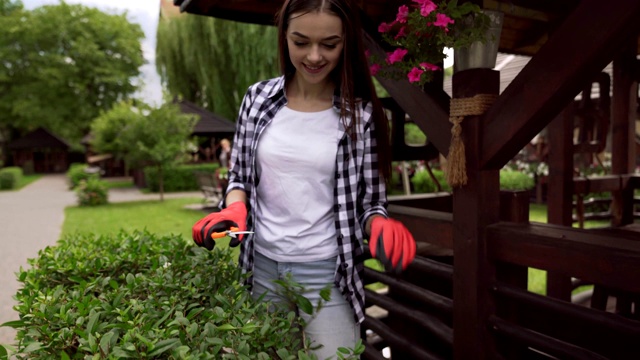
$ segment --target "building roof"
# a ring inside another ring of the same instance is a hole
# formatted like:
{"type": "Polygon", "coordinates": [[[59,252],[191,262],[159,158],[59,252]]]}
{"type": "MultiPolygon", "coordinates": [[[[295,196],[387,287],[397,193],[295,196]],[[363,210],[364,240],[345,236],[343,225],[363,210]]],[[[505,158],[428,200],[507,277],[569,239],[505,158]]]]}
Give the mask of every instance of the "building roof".
{"type": "Polygon", "coordinates": [[[16,150],[34,148],[54,148],[69,149],[70,145],[63,139],[41,127],[20,138],[13,141],[8,144],[9,149],[16,150]]]}
{"type": "Polygon", "coordinates": [[[193,135],[219,135],[223,134],[225,135],[234,134],[236,125],[235,123],[225,118],[211,112],[195,104],[185,100],[174,101],[179,104],[182,113],[187,114],[195,114],[199,116],[199,120],[194,127],[193,135]]]}

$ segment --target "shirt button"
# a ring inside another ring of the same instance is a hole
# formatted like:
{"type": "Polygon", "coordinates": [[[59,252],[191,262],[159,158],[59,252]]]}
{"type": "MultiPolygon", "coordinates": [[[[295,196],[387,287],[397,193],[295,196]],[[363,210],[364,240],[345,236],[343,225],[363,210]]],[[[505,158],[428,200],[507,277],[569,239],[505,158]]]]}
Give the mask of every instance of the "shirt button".
{"type": "Polygon", "coordinates": [[[340,174],[336,174],[336,179],[339,179],[340,178],[340,174]]]}

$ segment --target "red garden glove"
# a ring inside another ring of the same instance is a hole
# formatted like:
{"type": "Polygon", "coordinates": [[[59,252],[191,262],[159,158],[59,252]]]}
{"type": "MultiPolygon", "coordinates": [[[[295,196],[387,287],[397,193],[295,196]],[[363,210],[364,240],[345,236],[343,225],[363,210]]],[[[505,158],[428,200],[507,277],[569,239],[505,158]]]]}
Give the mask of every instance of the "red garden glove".
{"type": "Polygon", "coordinates": [[[371,229],[371,234],[369,244],[371,255],[381,261],[387,271],[392,271],[399,273],[407,267],[414,259],[416,252],[416,245],[413,237],[406,227],[400,222],[389,218],[380,217],[376,217],[372,220],[371,229]]]}
{"type": "MultiPolygon", "coordinates": [[[[193,239],[198,246],[203,246],[209,250],[213,249],[215,245],[215,241],[210,235],[215,232],[221,232],[232,229],[230,227],[237,227],[239,231],[246,231],[246,221],[247,211],[244,202],[239,201],[231,204],[227,207],[218,212],[212,213],[197,221],[192,228],[192,235],[193,239]]],[[[234,247],[239,245],[243,235],[237,235],[237,238],[232,238],[229,246],[234,247]]]]}

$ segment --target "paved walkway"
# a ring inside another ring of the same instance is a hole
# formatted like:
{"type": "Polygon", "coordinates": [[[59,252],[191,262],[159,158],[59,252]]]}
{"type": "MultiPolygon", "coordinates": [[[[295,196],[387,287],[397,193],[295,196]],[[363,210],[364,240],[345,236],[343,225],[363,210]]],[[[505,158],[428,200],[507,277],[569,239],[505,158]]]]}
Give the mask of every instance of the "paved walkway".
{"type": "MultiPolygon", "coordinates": [[[[76,205],[76,198],[74,192],[68,190],[66,177],[62,175],[48,175],[18,191],[0,191],[0,324],[18,319],[18,315],[12,308],[15,304],[14,296],[20,286],[14,274],[22,267],[27,268],[27,259],[36,257],[39,250],[51,245],[55,245],[59,237],[64,219],[64,207],[76,205]]],[[[159,199],[159,194],[144,194],[136,189],[111,189],[109,195],[109,202],[115,202],[159,199]]],[[[12,344],[15,337],[15,332],[12,328],[0,327],[0,344],[12,344]]],[[[195,197],[202,197],[202,192],[167,193],[164,198],[195,197]]]]}

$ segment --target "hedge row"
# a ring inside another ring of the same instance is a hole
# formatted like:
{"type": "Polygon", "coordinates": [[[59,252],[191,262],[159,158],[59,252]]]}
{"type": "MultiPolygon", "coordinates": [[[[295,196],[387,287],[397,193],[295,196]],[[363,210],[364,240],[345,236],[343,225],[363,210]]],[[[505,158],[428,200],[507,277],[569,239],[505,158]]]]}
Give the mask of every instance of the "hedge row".
{"type": "Polygon", "coordinates": [[[41,250],[36,259],[29,259],[30,268],[19,272],[18,277],[23,287],[16,295],[20,319],[6,324],[17,329],[17,359],[110,359],[133,358],[156,359],[310,359],[314,357],[306,355],[294,314],[267,310],[268,304],[254,302],[242,284],[244,277],[234,262],[228,249],[209,251],[189,244],[177,236],[158,237],[146,232],[136,232],[131,234],[123,233],[113,237],[73,236],[60,240],[58,245],[41,250]]]}

